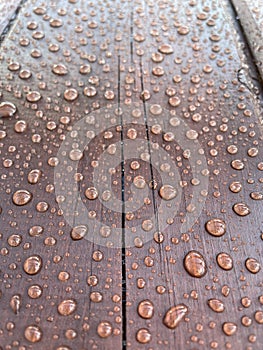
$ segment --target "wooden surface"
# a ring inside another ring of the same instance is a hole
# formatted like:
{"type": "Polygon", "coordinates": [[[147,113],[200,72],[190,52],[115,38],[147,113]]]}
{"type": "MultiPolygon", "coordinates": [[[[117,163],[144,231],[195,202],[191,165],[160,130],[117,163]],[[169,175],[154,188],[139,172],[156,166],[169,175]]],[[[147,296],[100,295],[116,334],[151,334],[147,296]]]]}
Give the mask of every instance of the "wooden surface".
{"type": "Polygon", "coordinates": [[[8,25],[10,20],[14,14],[19,5],[21,1],[19,0],[13,0],[9,1],[1,0],[0,3],[0,33],[2,33],[7,25],[8,25]]]}
{"type": "Polygon", "coordinates": [[[0,349],[76,350],[159,349],[200,350],[204,349],[261,350],[263,346],[262,319],[263,290],[262,269],[256,273],[246,267],[246,260],[253,257],[262,267],[262,139],[260,87],[241,69],[251,63],[251,58],[245,56],[239,28],[235,25],[230,3],[214,1],[109,1],[105,2],[61,1],[46,3],[28,0],[20,11],[14,24],[1,46],[1,102],[7,101],[14,104],[18,110],[11,117],[0,117],[1,153],[1,202],[0,349]],[[226,229],[221,236],[210,235],[206,226],[210,219],[224,220],[226,229]],[[42,268],[35,275],[29,275],[26,259],[33,256],[42,257],[42,268]],[[16,205],[12,199],[17,190],[28,190],[32,195],[31,201],[23,206],[16,205]],[[185,265],[194,250],[204,258],[203,275],[196,276],[199,265],[185,265]],[[233,267],[228,271],[219,266],[217,256],[225,252],[232,258],[233,267]],[[87,233],[83,239],[77,240],[71,227],[86,225],[87,233]],[[162,186],[171,186],[177,195],[169,201],[162,197],[162,186]],[[28,174],[32,169],[39,169],[42,175],[36,184],[29,183],[28,174]],[[233,206],[243,202],[250,210],[249,216],[240,216],[233,206]],[[43,294],[37,298],[29,297],[31,285],[39,285],[43,294]],[[178,309],[173,329],[166,312],[178,309]],[[38,236],[32,236],[32,227],[38,225],[44,229],[38,236]],[[34,90],[41,94],[40,101],[28,101],[34,90]],[[217,311],[208,306],[210,299],[216,299],[217,311]],[[98,190],[98,198],[91,199],[92,188],[98,190]],[[72,102],[67,98],[75,93],[79,94],[72,102]],[[32,74],[28,79],[21,79],[28,71],[32,74]],[[54,74],[64,69],[65,75],[54,74]],[[75,89],[70,95],[68,89],[75,89]]]}
{"type": "Polygon", "coordinates": [[[262,14],[263,8],[263,4],[262,0],[258,0],[251,2],[247,0],[234,0],[232,1],[238,16],[241,22],[243,30],[249,43],[250,47],[255,58],[255,62],[261,75],[261,79],[263,76],[263,69],[262,65],[263,55],[263,48],[262,44],[263,40],[263,23],[262,19],[263,13],[262,14]]]}

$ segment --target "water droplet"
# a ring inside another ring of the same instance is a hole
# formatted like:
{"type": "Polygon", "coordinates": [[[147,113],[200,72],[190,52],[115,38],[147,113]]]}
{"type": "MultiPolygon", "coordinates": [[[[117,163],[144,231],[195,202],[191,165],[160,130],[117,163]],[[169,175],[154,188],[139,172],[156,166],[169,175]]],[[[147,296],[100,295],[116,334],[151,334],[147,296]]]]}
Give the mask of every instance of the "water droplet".
{"type": "Polygon", "coordinates": [[[240,170],[244,169],[245,165],[244,164],[241,160],[237,159],[235,161],[234,159],[231,163],[232,168],[236,170],[240,170]]]}
{"type": "Polygon", "coordinates": [[[159,66],[157,66],[153,68],[152,71],[153,75],[157,76],[161,76],[164,75],[165,72],[164,71],[163,67],[159,66]]]}
{"type": "Polygon", "coordinates": [[[21,244],[22,240],[22,236],[20,235],[15,234],[11,235],[8,239],[8,244],[12,247],[17,247],[21,244]]]}
{"type": "Polygon", "coordinates": [[[186,26],[181,25],[177,30],[177,32],[181,35],[187,35],[189,32],[189,28],[186,26]]]}
{"type": "Polygon", "coordinates": [[[70,101],[70,102],[76,100],[78,97],[78,92],[77,90],[73,88],[68,88],[70,89],[66,89],[64,93],[64,96],[65,100],[70,101]]]}
{"type": "Polygon", "coordinates": [[[250,210],[248,206],[244,203],[236,203],[233,207],[233,209],[236,214],[240,216],[245,216],[250,214],[250,210]]]}
{"type": "Polygon", "coordinates": [[[63,300],[58,306],[58,311],[60,315],[64,316],[68,316],[72,314],[76,309],[77,305],[75,301],[72,299],[66,299],[68,300],[63,300]]]}
{"type": "Polygon", "coordinates": [[[16,122],[14,128],[14,130],[18,133],[23,133],[27,128],[27,124],[24,120],[20,120],[16,122]]]}
{"type": "Polygon", "coordinates": [[[138,306],[138,313],[142,318],[147,319],[151,319],[153,316],[154,312],[154,308],[153,303],[149,300],[144,300],[140,302],[138,306]]]}
{"type": "Polygon", "coordinates": [[[253,258],[248,258],[245,263],[245,265],[248,271],[254,274],[258,273],[261,269],[260,263],[255,259],[253,258]]]}
{"type": "Polygon", "coordinates": [[[235,334],[237,330],[237,325],[235,323],[231,322],[225,322],[222,327],[224,332],[227,336],[231,336],[235,334]]]}
{"type": "Polygon", "coordinates": [[[222,313],[225,309],[225,307],[223,303],[223,302],[218,299],[210,299],[209,301],[208,299],[208,304],[210,308],[214,311],[218,313],[222,313]]]}
{"type": "Polygon", "coordinates": [[[97,92],[96,88],[92,86],[87,86],[89,87],[85,87],[84,90],[84,95],[88,97],[94,97],[97,93],[97,92]]]}
{"type": "Polygon", "coordinates": [[[198,252],[193,250],[194,251],[191,251],[185,256],[184,261],[184,266],[187,272],[193,277],[200,278],[204,276],[206,274],[207,270],[206,263],[203,256],[198,252]]]}
{"type": "Polygon", "coordinates": [[[21,295],[17,294],[18,295],[13,295],[10,301],[10,306],[14,313],[17,314],[18,314],[19,311],[21,307],[21,295]]]}
{"type": "Polygon", "coordinates": [[[71,231],[71,235],[70,233],[72,239],[75,240],[80,240],[84,238],[88,231],[88,228],[84,225],[77,225],[79,226],[75,226],[71,231]]]}
{"type": "Polygon", "coordinates": [[[28,296],[33,299],[37,299],[37,298],[41,297],[42,293],[42,289],[41,286],[37,285],[33,285],[28,288],[28,296]]]}
{"type": "Polygon", "coordinates": [[[245,327],[249,327],[252,323],[252,319],[251,318],[247,316],[243,316],[241,319],[242,326],[243,324],[245,327]]]}
{"type": "Polygon", "coordinates": [[[146,184],[146,182],[144,178],[145,177],[138,175],[140,176],[136,176],[133,181],[134,184],[136,188],[142,189],[145,188],[146,184]]]}
{"type": "Polygon", "coordinates": [[[40,93],[37,91],[33,91],[29,92],[26,96],[27,101],[32,102],[38,102],[41,98],[42,97],[40,93]]]}
{"type": "Polygon", "coordinates": [[[205,226],[208,233],[214,236],[219,237],[225,234],[226,230],[226,226],[225,222],[221,219],[215,218],[208,221],[205,226]]]}
{"type": "Polygon", "coordinates": [[[231,270],[233,267],[233,262],[232,258],[229,254],[225,253],[222,252],[217,255],[217,262],[220,267],[225,270],[231,270]]]}
{"type": "Polygon", "coordinates": [[[240,182],[236,181],[235,181],[231,183],[229,187],[230,189],[233,193],[237,193],[241,191],[242,187],[242,184],[240,182]]]}
{"type": "Polygon", "coordinates": [[[178,305],[171,307],[166,313],[164,317],[163,322],[167,327],[171,329],[175,329],[188,312],[188,308],[186,305],[182,304],[178,304],[178,305]]]}
{"type": "Polygon", "coordinates": [[[40,341],[42,337],[42,333],[41,329],[37,326],[31,325],[32,326],[28,326],[25,330],[24,335],[27,340],[32,343],[35,343],[40,341]]]}
{"type": "Polygon", "coordinates": [[[31,275],[35,275],[36,274],[41,270],[42,266],[42,260],[40,256],[36,255],[35,255],[27,258],[24,263],[24,270],[27,274],[31,275]]]}
{"type": "Polygon", "coordinates": [[[98,192],[96,188],[94,187],[90,187],[88,188],[87,188],[85,192],[85,196],[90,200],[93,200],[97,198],[98,196],[98,192]]]}
{"type": "Polygon", "coordinates": [[[179,97],[177,96],[173,96],[169,98],[169,103],[171,106],[176,107],[180,105],[181,101],[179,97]]]}
{"type": "Polygon", "coordinates": [[[38,225],[31,227],[29,230],[29,235],[33,237],[39,236],[43,233],[44,229],[42,226],[39,226],[38,225]]]}
{"type": "Polygon", "coordinates": [[[241,300],[242,307],[243,306],[246,308],[250,307],[252,303],[251,299],[248,297],[243,297],[241,300]]]}
{"type": "Polygon", "coordinates": [[[167,200],[167,201],[171,200],[176,197],[177,193],[176,189],[171,185],[166,185],[168,184],[164,185],[160,188],[159,193],[162,199],[167,200]]]}
{"type": "Polygon", "coordinates": [[[102,301],[103,299],[103,297],[101,293],[97,291],[93,291],[95,292],[91,292],[90,296],[90,300],[95,303],[98,303],[102,301]]]}
{"type": "Polygon", "coordinates": [[[142,344],[146,344],[150,342],[151,340],[151,336],[152,338],[151,334],[148,329],[144,328],[140,329],[139,329],[136,334],[136,338],[138,342],[142,344]]]}
{"type": "Polygon", "coordinates": [[[97,328],[97,331],[98,335],[102,338],[106,338],[110,336],[111,335],[113,330],[112,327],[111,323],[106,321],[104,321],[100,323],[99,324],[97,328]]]}
{"type": "Polygon", "coordinates": [[[13,103],[9,102],[1,102],[0,105],[0,117],[12,117],[15,113],[17,109],[15,105],[13,103]]]}
{"type": "Polygon", "coordinates": [[[251,191],[250,196],[253,200],[262,200],[263,198],[263,193],[259,192],[252,192],[251,191]]]}
{"type": "Polygon", "coordinates": [[[254,317],[257,323],[262,324],[263,324],[263,311],[256,311],[254,317]]]}
{"type": "Polygon", "coordinates": [[[172,54],[174,52],[173,47],[169,44],[163,44],[158,48],[159,52],[160,52],[164,54],[172,54]]]}
{"type": "Polygon", "coordinates": [[[58,75],[66,75],[68,72],[68,70],[66,66],[62,64],[54,64],[52,68],[52,72],[58,75]]]}
{"type": "Polygon", "coordinates": [[[28,175],[28,182],[31,184],[37,184],[39,181],[41,177],[41,173],[42,174],[40,170],[38,169],[34,169],[30,171],[28,175]]]}
{"type": "Polygon", "coordinates": [[[227,285],[223,285],[221,290],[222,294],[224,297],[228,297],[228,296],[230,293],[230,289],[227,285]]]}

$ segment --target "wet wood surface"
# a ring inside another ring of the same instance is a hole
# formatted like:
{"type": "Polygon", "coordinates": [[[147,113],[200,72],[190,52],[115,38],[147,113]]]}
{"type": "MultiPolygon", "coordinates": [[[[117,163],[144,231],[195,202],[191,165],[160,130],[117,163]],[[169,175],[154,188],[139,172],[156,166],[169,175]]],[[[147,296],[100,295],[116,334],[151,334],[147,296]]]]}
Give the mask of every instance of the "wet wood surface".
{"type": "Polygon", "coordinates": [[[263,67],[262,63],[263,59],[263,45],[262,47],[263,39],[263,0],[258,0],[251,2],[247,0],[232,0],[233,4],[235,8],[237,15],[241,21],[242,27],[247,39],[254,57],[255,57],[255,62],[261,75],[261,79],[263,79],[263,67]]]}
{"type": "Polygon", "coordinates": [[[15,0],[7,1],[4,0],[0,1],[0,35],[8,25],[10,21],[18,7],[21,1],[19,0],[15,0]]]}
{"type": "Polygon", "coordinates": [[[28,0],[23,6],[1,46],[1,99],[0,103],[1,174],[0,329],[0,349],[38,350],[137,349],[177,349],[188,350],[205,349],[261,350],[263,346],[262,325],[263,320],[262,241],[262,139],[260,87],[243,68],[251,64],[251,57],[247,57],[230,2],[206,1],[125,1],[89,2],[73,0],[46,3],[28,0]]]}

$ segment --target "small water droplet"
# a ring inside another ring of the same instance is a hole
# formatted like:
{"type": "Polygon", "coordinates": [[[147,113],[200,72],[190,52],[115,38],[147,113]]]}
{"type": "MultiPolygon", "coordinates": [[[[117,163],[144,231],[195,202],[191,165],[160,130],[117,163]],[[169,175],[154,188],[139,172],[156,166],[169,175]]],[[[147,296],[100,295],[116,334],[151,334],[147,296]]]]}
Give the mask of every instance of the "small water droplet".
{"type": "Polygon", "coordinates": [[[19,311],[21,307],[21,295],[17,294],[18,295],[13,295],[10,301],[10,306],[14,313],[17,314],[18,314],[19,311]]]}

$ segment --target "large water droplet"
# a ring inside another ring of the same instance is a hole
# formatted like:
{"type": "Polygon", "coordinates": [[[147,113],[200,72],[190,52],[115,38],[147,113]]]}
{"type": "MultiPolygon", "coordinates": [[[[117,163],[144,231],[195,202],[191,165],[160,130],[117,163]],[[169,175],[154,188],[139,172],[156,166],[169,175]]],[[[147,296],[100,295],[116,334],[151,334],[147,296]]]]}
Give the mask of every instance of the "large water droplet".
{"type": "Polygon", "coordinates": [[[171,307],[166,313],[164,317],[163,322],[167,327],[171,329],[175,329],[187,313],[188,312],[188,308],[186,305],[182,304],[178,304],[178,305],[171,307]]]}
{"type": "Polygon", "coordinates": [[[26,328],[24,333],[25,337],[29,342],[34,343],[38,342],[40,341],[42,337],[42,333],[41,329],[37,326],[31,325],[26,328]]]}
{"type": "Polygon", "coordinates": [[[176,197],[177,193],[176,189],[171,185],[165,184],[167,185],[164,185],[160,188],[159,193],[160,195],[163,199],[168,201],[171,200],[176,197]]]}
{"type": "Polygon", "coordinates": [[[64,316],[68,316],[72,314],[76,309],[77,305],[75,301],[72,299],[66,299],[68,300],[63,300],[58,306],[58,311],[60,315],[64,316]]]}
{"type": "Polygon", "coordinates": [[[236,214],[240,216],[245,216],[250,214],[250,210],[248,206],[244,203],[236,203],[233,207],[233,209],[236,214]]]}
{"type": "Polygon", "coordinates": [[[106,321],[101,322],[98,326],[97,329],[97,331],[98,335],[102,338],[106,338],[110,336],[111,335],[113,330],[112,327],[111,323],[106,321]]]}
{"type": "Polygon", "coordinates": [[[208,221],[205,226],[208,233],[209,233],[214,236],[219,237],[225,234],[226,230],[226,225],[224,221],[221,219],[215,218],[208,221]]]}
{"type": "Polygon", "coordinates": [[[136,338],[138,342],[142,344],[146,344],[150,342],[151,340],[151,336],[152,338],[151,334],[148,329],[144,328],[140,329],[139,329],[136,334],[136,338]]]}
{"type": "Polygon", "coordinates": [[[75,226],[71,231],[71,235],[70,233],[72,239],[75,240],[79,240],[83,239],[86,234],[87,234],[88,230],[87,226],[83,225],[77,225],[79,226],[75,226]]]}
{"type": "Polygon", "coordinates": [[[30,171],[28,175],[28,181],[30,184],[34,184],[38,183],[41,177],[41,171],[38,169],[34,169],[30,171]]]}
{"type": "Polygon", "coordinates": [[[230,255],[226,253],[222,252],[217,255],[217,262],[220,267],[225,270],[231,270],[233,267],[233,261],[230,255]]]}
{"type": "Polygon", "coordinates": [[[237,330],[237,325],[235,323],[231,322],[225,322],[222,327],[224,332],[227,336],[231,336],[235,334],[237,330]]]}
{"type": "Polygon", "coordinates": [[[0,117],[11,117],[15,114],[16,110],[16,106],[13,103],[9,102],[1,102],[0,105],[0,117]]]}
{"type": "Polygon", "coordinates": [[[31,275],[35,275],[36,274],[41,270],[42,266],[42,259],[40,256],[36,255],[35,255],[27,258],[24,263],[24,270],[27,274],[31,275]]]}
{"type": "Polygon", "coordinates": [[[206,273],[207,272],[207,268],[206,263],[202,254],[196,251],[191,251],[185,256],[184,261],[184,266],[187,272],[193,277],[199,278],[203,277],[206,273]]]}
{"type": "Polygon", "coordinates": [[[223,312],[225,310],[225,306],[224,306],[223,302],[218,299],[210,299],[209,301],[208,299],[208,304],[211,309],[216,312],[219,313],[223,312]]]}
{"type": "Polygon", "coordinates": [[[21,190],[16,191],[13,195],[13,203],[19,206],[22,206],[27,204],[31,201],[32,197],[32,195],[29,191],[21,189],[21,190]]]}
{"type": "Polygon", "coordinates": [[[138,306],[138,313],[141,317],[145,319],[149,319],[153,317],[154,312],[154,308],[153,303],[149,300],[144,300],[140,302],[138,306]]]}
{"type": "Polygon", "coordinates": [[[261,268],[260,264],[256,259],[252,258],[248,258],[245,263],[245,265],[248,271],[254,274],[258,273],[259,272],[261,268]]]}

